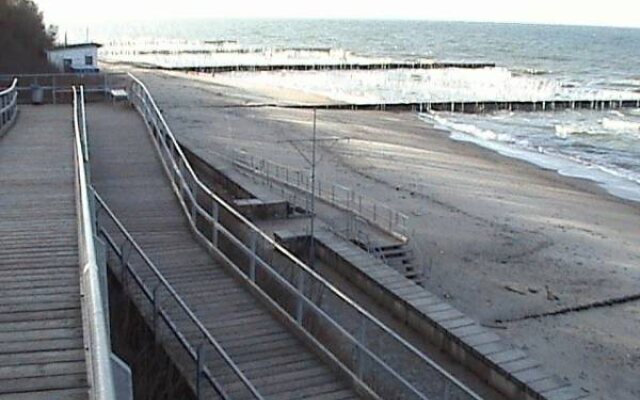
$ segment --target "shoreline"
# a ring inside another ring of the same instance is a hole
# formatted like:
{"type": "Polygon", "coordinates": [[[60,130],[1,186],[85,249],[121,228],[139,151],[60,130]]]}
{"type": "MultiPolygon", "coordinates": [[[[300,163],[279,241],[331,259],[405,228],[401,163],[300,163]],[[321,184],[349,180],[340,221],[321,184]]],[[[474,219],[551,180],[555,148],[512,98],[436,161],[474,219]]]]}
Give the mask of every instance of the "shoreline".
{"type": "MultiPolygon", "coordinates": [[[[507,158],[521,160],[534,167],[555,172],[561,177],[585,180],[602,189],[610,195],[621,200],[634,202],[640,204],[640,183],[634,181],[607,171],[605,167],[594,164],[588,164],[547,151],[537,152],[531,149],[518,148],[501,142],[483,139],[462,131],[458,131],[435,121],[428,120],[419,113],[415,113],[422,121],[436,129],[446,131],[451,139],[455,141],[471,143],[507,158]]],[[[267,99],[278,104],[314,104],[333,101],[330,97],[320,95],[310,92],[277,86],[271,86],[263,85],[256,87],[249,84],[232,84],[233,81],[221,80],[209,74],[168,71],[160,72],[173,77],[192,79],[233,90],[238,89],[261,97],[256,98],[256,102],[267,99]]]]}
{"type": "Polygon", "coordinates": [[[418,116],[426,123],[436,128],[447,132],[452,140],[461,142],[472,143],[481,148],[486,149],[505,157],[523,161],[537,168],[554,172],[561,177],[584,180],[600,188],[610,195],[618,199],[640,204],[640,183],[617,175],[615,173],[606,171],[606,168],[595,164],[580,163],[579,161],[546,151],[536,152],[531,149],[518,148],[500,142],[483,139],[461,131],[457,131],[449,127],[439,124],[435,121],[424,120],[422,116],[418,116]]]}

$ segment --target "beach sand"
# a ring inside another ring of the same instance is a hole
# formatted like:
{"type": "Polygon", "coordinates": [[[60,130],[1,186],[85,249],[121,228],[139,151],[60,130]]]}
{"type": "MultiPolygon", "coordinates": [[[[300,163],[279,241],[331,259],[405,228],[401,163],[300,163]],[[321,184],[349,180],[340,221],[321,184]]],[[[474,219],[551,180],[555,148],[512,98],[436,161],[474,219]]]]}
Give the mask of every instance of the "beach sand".
{"type": "MultiPolygon", "coordinates": [[[[426,286],[481,323],[494,327],[497,333],[526,350],[550,370],[593,392],[594,398],[628,400],[640,399],[640,301],[541,318],[523,319],[528,316],[640,293],[640,205],[613,197],[590,181],[568,178],[521,161],[507,158],[475,145],[451,140],[448,132],[436,130],[411,113],[318,110],[318,136],[337,136],[350,139],[321,145],[319,176],[367,194],[410,216],[414,242],[429,272],[426,286]]],[[[261,88],[257,95],[248,89],[216,85],[213,80],[143,71],[139,73],[158,101],[176,135],[184,144],[228,155],[232,149],[242,149],[283,164],[306,168],[306,161],[285,140],[311,137],[312,111],[306,110],[232,107],[228,106],[277,101],[277,94],[261,88]]],[[[311,100],[304,94],[289,92],[285,100],[311,100]]]]}

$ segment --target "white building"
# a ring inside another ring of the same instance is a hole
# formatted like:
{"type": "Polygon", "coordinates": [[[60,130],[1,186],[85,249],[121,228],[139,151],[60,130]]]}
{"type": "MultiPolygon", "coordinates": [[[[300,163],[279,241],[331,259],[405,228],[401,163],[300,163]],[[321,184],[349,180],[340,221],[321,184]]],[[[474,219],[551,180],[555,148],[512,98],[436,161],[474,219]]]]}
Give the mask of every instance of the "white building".
{"type": "Polygon", "coordinates": [[[61,71],[68,72],[79,72],[83,73],[92,72],[99,72],[98,63],[98,49],[102,45],[95,43],[82,43],[56,47],[47,51],[47,55],[49,62],[58,67],[61,71]]]}

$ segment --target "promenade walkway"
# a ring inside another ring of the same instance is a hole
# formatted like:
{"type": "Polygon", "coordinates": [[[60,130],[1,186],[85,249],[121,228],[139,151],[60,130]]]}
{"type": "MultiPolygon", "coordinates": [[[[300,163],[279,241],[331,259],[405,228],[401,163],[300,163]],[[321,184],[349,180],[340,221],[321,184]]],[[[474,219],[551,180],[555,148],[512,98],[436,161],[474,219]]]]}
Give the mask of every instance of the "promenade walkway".
{"type": "Polygon", "coordinates": [[[71,106],[67,105],[42,107],[22,106],[16,125],[0,139],[0,264],[0,399],[88,399],[88,386],[83,334],[80,287],[78,242],[74,179],[74,141],[71,106]]]}
{"type": "MultiPolygon", "coordinates": [[[[138,243],[203,324],[218,341],[264,397],[276,399],[350,399],[356,397],[347,384],[289,331],[243,286],[223,269],[195,239],[166,176],[153,144],[139,115],[130,108],[105,104],[89,105],[87,110],[93,181],[95,188],[138,243]]],[[[187,330],[186,335],[197,335],[196,330],[187,330]]],[[[232,385],[228,389],[232,396],[236,387],[232,385]]]]}

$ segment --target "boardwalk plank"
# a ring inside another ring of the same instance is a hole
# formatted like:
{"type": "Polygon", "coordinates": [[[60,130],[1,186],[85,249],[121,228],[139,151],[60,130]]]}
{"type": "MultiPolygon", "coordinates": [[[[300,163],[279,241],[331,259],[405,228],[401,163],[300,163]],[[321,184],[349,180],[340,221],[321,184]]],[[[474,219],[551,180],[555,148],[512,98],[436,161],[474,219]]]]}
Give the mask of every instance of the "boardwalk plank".
{"type": "MultiPolygon", "coordinates": [[[[153,145],[140,118],[133,111],[101,104],[92,104],[87,111],[91,128],[90,143],[92,150],[92,177],[97,190],[169,281],[214,337],[218,338],[240,368],[251,372],[250,377],[261,393],[265,393],[267,398],[280,399],[283,392],[288,398],[296,399],[323,393],[339,392],[352,393],[347,383],[324,364],[290,332],[225,269],[213,260],[193,236],[161,166],[153,145]]],[[[185,336],[195,338],[200,337],[190,321],[173,306],[168,306],[167,311],[178,325],[187,327],[185,336]]],[[[168,347],[169,352],[179,364],[183,363],[182,370],[189,372],[188,379],[192,378],[193,365],[188,365],[181,351],[168,347]]],[[[153,279],[148,271],[143,274],[152,283],[153,279]]]]}
{"type": "Polygon", "coordinates": [[[0,235],[2,242],[0,249],[0,399],[88,399],[88,386],[82,326],[74,179],[75,173],[70,106],[24,107],[17,123],[0,141],[0,205],[0,235]]]}

